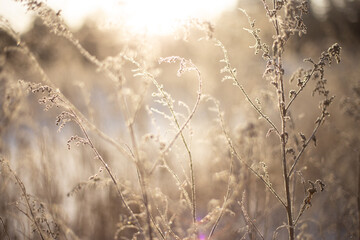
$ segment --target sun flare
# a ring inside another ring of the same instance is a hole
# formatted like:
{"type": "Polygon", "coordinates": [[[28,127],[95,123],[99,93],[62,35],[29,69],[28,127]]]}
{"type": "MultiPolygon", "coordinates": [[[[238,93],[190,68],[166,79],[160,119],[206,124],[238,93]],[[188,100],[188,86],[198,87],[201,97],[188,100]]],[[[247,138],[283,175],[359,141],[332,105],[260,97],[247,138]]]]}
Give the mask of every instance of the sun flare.
{"type": "Polygon", "coordinates": [[[191,18],[198,18],[213,19],[223,11],[234,6],[236,2],[235,0],[225,0],[221,1],[211,0],[156,0],[104,0],[100,1],[94,0],[80,0],[74,1],[60,0],[48,0],[48,4],[56,10],[62,10],[62,15],[68,23],[74,27],[79,27],[89,15],[99,18],[101,24],[115,26],[124,27],[131,32],[136,33],[143,33],[153,35],[164,35],[169,34],[178,28],[181,21],[191,18]]]}
{"type": "Polygon", "coordinates": [[[223,10],[231,5],[234,1],[230,0],[220,2],[218,1],[200,0],[196,1],[186,0],[181,1],[169,0],[155,0],[151,1],[141,0],[129,0],[124,3],[124,16],[126,20],[125,23],[136,32],[145,32],[151,34],[168,34],[177,28],[181,21],[190,18],[198,17],[201,18],[213,18],[223,10]]]}
{"type": "MultiPolygon", "coordinates": [[[[68,25],[75,29],[80,28],[85,21],[90,18],[96,20],[96,22],[104,26],[119,27],[136,34],[161,35],[165,35],[170,34],[179,27],[180,23],[190,18],[199,18],[207,20],[212,20],[218,16],[225,10],[234,8],[236,4],[236,0],[172,0],[77,0],[47,0],[46,3],[56,11],[61,10],[61,14],[68,25]]],[[[0,0],[0,14],[10,21],[17,31],[22,32],[26,32],[31,25],[32,15],[25,12],[23,7],[17,2],[10,0],[0,0]]]]}

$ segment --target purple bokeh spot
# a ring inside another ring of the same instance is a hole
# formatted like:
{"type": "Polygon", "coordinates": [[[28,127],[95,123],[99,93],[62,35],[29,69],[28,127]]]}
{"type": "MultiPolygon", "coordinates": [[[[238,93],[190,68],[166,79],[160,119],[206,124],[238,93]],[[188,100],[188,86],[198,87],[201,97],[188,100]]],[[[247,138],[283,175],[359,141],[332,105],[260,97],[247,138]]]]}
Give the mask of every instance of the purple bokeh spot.
{"type": "Polygon", "coordinates": [[[205,234],[199,234],[199,240],[205,240],[206,238],[205,234]]]}

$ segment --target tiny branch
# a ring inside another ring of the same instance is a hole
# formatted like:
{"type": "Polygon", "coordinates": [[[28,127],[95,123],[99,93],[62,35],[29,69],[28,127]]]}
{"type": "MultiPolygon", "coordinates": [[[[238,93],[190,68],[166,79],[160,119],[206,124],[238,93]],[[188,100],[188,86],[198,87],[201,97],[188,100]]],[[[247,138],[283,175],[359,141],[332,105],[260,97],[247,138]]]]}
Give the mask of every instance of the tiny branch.
{"type": "Polygon", "coordinates": [[[229,174],[227,188],[227,190],[221,210],[208,236],[208,240],[210,240],[218,225],[221,219],[224,214],[225,210],[227,206],[228,201],[230,197],[231,189],[231,179],[233,171],[234,156],[232,154],[231,159],[229,174]]]}
{"type": "Polygon", "coordinates": [[[241,202],[238,202],[239,206],[240,204],[241,210],[242,212],[245,220],[248,226],[249,226],[253,227],[259,236],[260,238],[264,240],[264,238],[260,231],[252,219],[251,219],[246,210],[244,202],[245,202],[246,195],[245,190],[243,193],[241,202]]]}
{"type": "Polygon", "coordinates": [[[4,159],[0,159],[0,163],[6,166],[9,171],[13,176],[14,177],[16,182],[20,189],[25,200],[26,206],[30,213],[30,215],[26,214],[28,213],[23,212],[26,216],[30,218],[30,220],[34,223],[36,230],[38,233],[41,239],[44,240],[46,239],[42,231],[38,221],[33,211],[33,209],[29,201],[29,196],[27,193],[25,185],[23,183],[16,173],[12,170],[8,162],[4,159]]]}
{"type": "Polygon", "coordinates": [[[243,86],[241,85],[236,76],[236,72],[232,69],[227,53],[227,51],[224,46],[220,41],[215,39],[215,41],[216,45],[220,47],[222,49],[224,56],[224,61],[226,65],[225,70],[227,72],[230,74],[230,78],[233,80],[235,86],[237,86],[241,91],[250,104],[260,116],[266,120],[279,136],[280,134],[280,133],[278,129],[268,116],[263,113],[256,104],[252,101],[250,97],[247,93],[243,86]]]}
{"type": "Polygon", "coordinates": [[[0,220],[4,229],[4,232],[8,239],[10,240],[11,239],[6,229],[6,226],[1,216],[0,219],[0,220]]]}
{"type": "Polygon", "coordinates": [[[310,208],[312,205],[312,199],[314,196],[318,191],[317,187],[314,185],[318,184],[319,187],[321,192],[324,191],[325,187],[325,185],[322,180],[319,179],[314,182],[313,182],[309,180],[310,187],[308,188],[306,192],[306,196],[303,201],[302,205],[300,209],[297,217],[294,222],[294,226],[296,226],[301,216],[302,216],[306,209],[310,208]]]}
{"type": "MultiPolygon", "coordinates": [[[[165,101],[168,108],[169,109],[175,124],[178,129],[177,133],[175,135],[165,148],[162,150],[161,155],[163,159],[166,153],[170,150],[171,146],[175,143],[176,139],[180,136],[188,154],[189,158],[190,171],[191,181],[192,216],[194,225],[196,222],[196,200],[195,179],[193,163],[192,155],[190,149],[184,136],[183,131],[193,117],[200,103],[202,94],[202,81],[201,74],[197,67],[190,60],[186,60],[182,58],[176,56],[165,58],[160,59],[160,62],[166,62],[173,63],[179,60],[180,64],[180,67],[178,71],[178,76],[187,71],[196,71],[197,77],[199,84],[198,88],[196,101],[192,110],[189,115],[186,119],[182,126],[180,125],[173,107],[172,100],[159,83],[153,75],[141,67],[139,63],[130,57],[124,56],[125,59],[133,63],[138,68],[134,71],[139,73],[136,74],[140,75],[151,80],[165,101]]],[[[157,161],[154,166],[156,168],[157,161]]],[[[169,169],[169,167],[166,168],[169,169]]]]}
{"type": "Polygon", "coordinates": [[[94,145],[87,132],[82,124],[80,119],[77,116],[75,112],[70,109],[70,111],[75,117],[74,121],[75,121],[80,128],[82,132],[87,140],[87,141],[94,153],[96,157],[102,164],[105,168],[112,181],[121,200],[124,205],[135,222],[137,228],[142,234],[143,232],[142,228],[138,220],[133,212],[125,200],[118,183],[110,168],[103,158],[102,157],[94,145]]]}
{"type": "Polygon", "coordinates": [[[149,216],[151,220],[151,221],[155,227],[157,231],[161,238],[161,239],[166,240],[165,236],[161,229],[160,228],[156,223],[152,215],[149,215],[149,216]]]}
{"type": "Polygon", "coordinates": [[[309,81],[313,75],[317,70],[316,64],[312,69],[310,73],[311,74],[306,75],[305,80],[301,85],[297,91],[293,94],[287,105],[285,109],[286,109],[286,111],[288,110],[294,101],[297,97],[302,91],[306,86],[309,81]]]}
{"type": "Polygon", "coordinates": [[[301,149],[295,158],[294,162],[291,167],[289,171],[288,175],[289,179],[293,173],[295,169],[295,167],[299,160],[302,155],[309,144],[314,138],[321,124],[324,120],[326,116],[323,112],[321,116],[318,120],[317,119],[316,125],[310,137],[306,140],[301,149]]]}
{"type": "Polygon", "coordinates": [[[279,195],[268,181],[267,181],[253,168],[244,160],[243,160],[237,152],[228,133],[225,128],[225,124],[221,115],[219,103],[214,99],[211,99],[215,104],[217,108],[218,116],[223,133],[224,134],[230,149],[231,153],[232,154],[242,163],[257,177],[264,183],[267,188],[276,198],[285,208],[286,206],[286,205],[284,201],[279,195]]]}

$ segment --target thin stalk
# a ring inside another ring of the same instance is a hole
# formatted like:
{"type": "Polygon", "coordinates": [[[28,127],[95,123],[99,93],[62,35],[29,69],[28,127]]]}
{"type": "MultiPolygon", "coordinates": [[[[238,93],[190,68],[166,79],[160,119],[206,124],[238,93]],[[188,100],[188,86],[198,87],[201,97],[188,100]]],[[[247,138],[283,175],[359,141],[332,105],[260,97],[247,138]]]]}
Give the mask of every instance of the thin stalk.
{"type": "MultiPolygon", "coordinates": [[[[159,216],[162,221],[165,228],[167,229],[166,234],[166,235],[171,234],[176,240],[181,240],[179,236],[177,236],[171,228],[170,225],[169,225],[167,220],[165,219],[158,206],[155,204],[157,206],[155,206],[159,214],[158,216],[159,216]]],[[[158,229],[161,230],[155,223],[154,219],[153,222],[156,227],[157,226],[158,229]]],[[[166,239],[166,236],[165,237],[163,233],[162,236],[164,240],[166,239]]],[[[167,210],[166,210],[164,215],[166,214],[167,210]]],[[[170,217],[170,221],[171,223],[171,219],[170,217]]]]}
{"type": "MultiPolygon", "coordinates": [[[[200,100],[201,95],[199,93],[198,97],[197,102],[194,109],[190,115],[185,123],[181,127],[176,117],[175,111],[174,110],[169,100],[170,99],[167,99],[167,103],[170,111],[173,117],[173,119],[179,131],[178,132],[173,139],[167,146],[163,152],[161,153],[164,154],[169,150],[171,146],[175,141],[175,140],[180,134],[183,143],[186,149],[189,159],[189,164],[191,180],[191,184],[192,214],[193,222],[195,225],[196,221],[196,196],[195,183],[195,179],[193,163],[192,155],[189,147],[183,134],[183,130],[188,123],[195,112],[197,106],[200,100]]],[[[163,96],[167,96],[164,93],[163,96]]]]}
{"type": "MultiPolygon", "coordinates": [[[[252,227],[256,232],[261,239],[264,240],[264,238],[254,221],[251,219],[247,212],[245,208],[245,206],[244,202],[246,198],[246,192],[244,191],[243,193],[241,203],[239,200],[238,203],[240,205],[242,213],[243,213],[244,218],[247,225],[252,227]]],[[[250,236],[251,239],[256,236],[250,236]]]]}
{"type": "MultiPolygon", "coordinates": [[[[286,130],[286,119],[287,111],[285,102],[285,98],[284,81],[283,77],[284,73],[282,65],[282,51],[280,48],[276,55],[277,68],[275,71],[276,79],[279,87],[277,88],[279,105],[279,109],[281,121],[281,132],[280,136],[281,146],[281,153],[283,173],[283,177],[285,190],[286,200],[286,210],[287,214],[288,226],[289,240],[295,240],[295,235],[293,219],[292,210],[292,204],[290,188],[290,179],[288,175],[287,165],[286,148],[287,143],[288,139],[288,134],[286,130]]],[[[274,27],[276,32],[276,36],[280,39],[280,28],[277,17],[277,12],[275,11],[273,19],[274,19],[274,27]]],[[[273,4],[274,10],[276,7],[276,0],[273,0],[273,4]]]]}
{"type": "Polygon", "coordinates": [[[250,104],[260,116],[266,120],[279,136],[280,133],[278,129],[268,116],[264,114],[258,106],[253,102],[248,94],[244,88],[240,83],[236,76],[236,74],[231,65],[228,56],[227,51],[221,41],[220,41],[216,39],[214,40],[217,46],[218,46],[222,49],[226,66],[227,69],[230,74],[235,86],[237,86],[243,94],[247,100],[250,104]]]}
{"type": "Polygon", "coordinates": [[[126,99],[124,95],[121,95],[122,97],[123,104],[120,105],[123,106],[123,112],[128,123],[127,125],[129,132],[132,144],[134,155],[135,153],[135,163],[137,174],[138,179],[142,195],[144,204],[146,211],[146,219],[148,227],[148,231],[149,239],[151,240],[153,239],[152,234],[152,230],[151,221],[152,217],[149,208],[148,194],[146,188],[146,182],[144,179],[146,173],[141,164],[137,141],[135,136],[134,127],[136,117],[140,109],[142,104],[143,98],[147,90],[147,88],[145,88],[143,93],[141,94],[141,98],[138,102],[134,112],[134,116],[130,117],[130,113],[128,105],[126,99]]]}
{"type": "Polygon", "coordinates": [[[141,68],[140,64],[134,60],[126,57],[126,59],[130,61],[136,65],[141,71],[144,76],[149,78],[153,83],[161,94],[165,101],[167,106],[168,107],[173,118],[174,123],[178,129],[178,131],[170,142],[161,153],[162,156],[164,156],[174,143],[176,139],[180,136],[185,147],[189,158],[189,164],[191,180],[191,191],[192,209],[192,213],[193,223],[195,226],[196,220],[196,197],[195,178],[193,162],[191,151],[184,136],[183,131],[190,121],[195,113],[200,102],[202,94],[202,81],[200,72],[195,65],[190,62],[192,69],[196,71],[198,78],[199,83],[199,87],[196,101],[194,106],[191,112],[185,121],[183,125],[180,124],[176,116],[175,110],[173,109],[173,105],[171,101],[167,96],[167,95],[163,89],[152,74],[141,68]]]}
{"type": "Polygon", "coordinates": [[[149,216],[151,220],[151,221],[155,227],[157,231],[161,238],[161,239],[166,240],[164,233],[162,231],[158,225],[157,225],[155,220],[152,215],[149,215],[149,216]]]}
{"type": "Polygon", "coordinates": [[[218,119],[219,117],[221,127],[226,139],[230,149],[231,153],[232,154],[242,163],[257,177],[264,183],[267,188],[276,198],[285,208],[286,206],[285,201],[282,199],[272,186],[271,183],[267,182],[261,175],[244,160],[243,160],[237,152],[235,147],[232,142],[230,137],[227,131],[226,131],[224,122],[220,112],[220,107],[218,102],[214,99],[212,99],[214,102],[217,108],[218,114],[218,119]]]}
{"type": "Polygon", "coordinates": [[[300,218],[303,214],[305,211],[307,207],[308,206],[306,202],[303,202],[300,208],[298,215],[294,221],[294,226],[296,226],[300,218]]]}
{"type": "Polygon", "coordinates": [[[163,165],[162,167],[166,169],[171,175],[175,180],[177,184],[181,191],[184,195],[186,202],[191,210],[192,206],[192,203],[188,194],[176,173],[170,168],[165,159],[163,159],[163,165]]]}
{"type": "Polygon", "coordinates": [[[140,186],[141,186],[141,190],[146,211],[146,219],[148,227],[148,231],[149,239],[151,240],[153,239],[152,234],[152,230],[151,221],[152,217],[150,212],[149,207],[148,195],[146,189],[145,182],[140,171],[140,169],[141,168],[137,167],[137,173],[140,186]]]}
{"type": "Polygon", "coordinates": [[[288,224],[289,239],[294,240],[295,236],[294,227],[293,225],[292,206],[290,187],[290,179],[288,175],[287,165],[286,152],[286,147],[288,135],[286,131],[286,116],[285,97],[284,84],[282,66],[282,57],[281,52],[279,52],[277,58],[278,71],[277,74],[277,81],[280,87],[279,91],[279,107],[281,122],[281,132],[280,136],[281,146],[281,153],[283,173],[284,184],[286,197],[286,210],[287,214],[288,224]]]}
{"type": "Polygon", "coordinates": [[[7,162],[5,162],[6,165],[8,169],[14,177],[24,197],[26,205],[30,213],[30,217],[27,213],[23,212],[25,215],[29,217],[34,224],[37,232],[42,240],[44,240],[46,239],[44,235],[43,234],[35,215],[32,209],[32,207],[29,201],[29,196],[27,193],[25,186],[21,180],[17,175],[10,167],[9,163],[7,162]]]}
{"type": "Polygon", "coordinates": [[[0,220],[3,226],[5,235],[6,235],[9,240],[10,240],[10,237],[6,229],[5,223],[4,222],[1,216],[0,219],[0,220]]]}
{"type": "Polygon", "coordinates": [[[288,103],[286,107],[286,111],[287,111],[293,102],[299,94],[300,94],[307,84],[317,69],[315,65],[314,67],[310,73],[310,74],[306,76],[305,80],[301,85],[300,87],[295,93],[288,103]]]}
{"type": "MultiPolygon", "coordinates": [[[[292,209],[292,205],[290,187],[290,179],[287,172],[287,168],[286,149],[286,142],[287,140],[285,120],[285,115],[282,114],[282,119],[281,138],[281,153],[282,161],[283,173],[284,183],[286,198],[286,208],[288,220],[289,230],[288,228],[289,234],[289,238],[290,240],[294,240],[294,231],[293,222],[292,209]]],[[[284,105],[282,105],[282,108],[280,105],[280,111],[285,111],[284,105]]]]}
{"type": "Polygon", "coordinates": [[[148,195],[146,189],[146,184],[144,180],[143,174],[146,172],[142,171],[141,171],[139,153],[138,155],[138,150],[136,141],[133,128],[132,122],[129,126],[131,138],[135,154],[136,159],[136,167],[138,179],[142,194],[143,198],[144,205],[145,205],[148,228],[149,239],[152,240],[152,233],[151,220],[149,208],[148,195]]]}
{"type": "Polygon", "coordinates": [[[138,220],[128,204],[127,203],[121,191],[118,183],[115,177],[110,168],[98,151],[90,138],[87,132],[81,123],[81,121],[77,116],[75,112],[71,109],[68,110],[74,115],[74,119],[80,128],[85,137],[94,153],[96,157],[102,164],[105,168],[112,181],[114,184],[116,190],[122,202],[129,213],[134,220],[138,230],[143,234],[144,234],[141,226],[138,220]]]}
{"type": "Polygon", "coordinates": [[[239,160],[240,161],[256,176],[264,183],[267,188],[277,199],[284,207],[286,207],[286,203],[285,202],[268,182],[256,171],[245,161],[240,157],[233,145],[229,137],[228,142],[229,146],[230,145],[231,150],[239,160]]]}
{"type": "Polygon", "coordinates": [[[288,174],[288,177],[291,177],[295,169],[295,167],[299,160],[302,155],[309,144],[313,139],[317,132],[321,124],[325,118],[326,116],[323,112],[317,123],[311,135],[303,145],[301,149],[295,158],[294,162],[292,165],[288,174]]]}
{"type": "Polygon", "coordinates": [[[233,171],[234,156],[231,156],[231,160],[229,174],[227,188],[227,190],[222,207],[218,217],[215,222],[208,236],[208,240],[210,240],[221,219],[225,211],[227,203],[230,197],[231,187],[231,179],[233,171]]]}
{"type": "MultiPolygon", "coordinates": [[[[295,213],[295,198],[296,186],[297,177],[295,174],[292,180],[289,175],[289,181],[292,181],[292,197],[293,195],[292,202],[292,212],[295,213]]],[[[294,226],[295,228],[296,224],[294,221],[294,226]]]]}

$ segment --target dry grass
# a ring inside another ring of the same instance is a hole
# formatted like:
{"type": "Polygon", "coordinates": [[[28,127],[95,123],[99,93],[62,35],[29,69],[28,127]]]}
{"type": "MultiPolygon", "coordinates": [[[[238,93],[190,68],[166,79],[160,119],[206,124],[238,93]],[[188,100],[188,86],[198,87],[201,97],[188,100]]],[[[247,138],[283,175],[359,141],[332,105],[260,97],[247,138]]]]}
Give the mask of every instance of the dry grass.
{"type": "Polygon", "coordinates": [[[358,122],[360,97],[355,64],[348,60],[359,56],[356,48],[352,53],[337,43],[314,49],[315,41],[301,45],[303,36],[312,25],[303,23],[309,11],[307,1],[260,1],[262,8],[260,14],[252,9],[226,13],[217,25],[198,20],[192,20],[181,34],[184,38],[175,40],[171,38],[152,39],[110,40],[111,33],[87,26],[75,34],[65,25],[60,13],[52,10],[42,1],[20,1],[29,12],[35,12],[39,18],[30,32],[19,37],[4,18],[0,18],[0,90],[1,94],[0,145],[1,157],[0,180],[0,239],[259,239],[346,239],[359,237],[359,184],[358,180],[359,152],[358,122]],[[295,47],[312,50],[303,62],[301,52],[296,52],[295,47]],[[345,73],[354,83],[340,83],[345,73]],[[159,50],[151,44],[160,40],[163,45],[159,50]],[[341,54],[343,63],[339,65],[341,54]]]}

